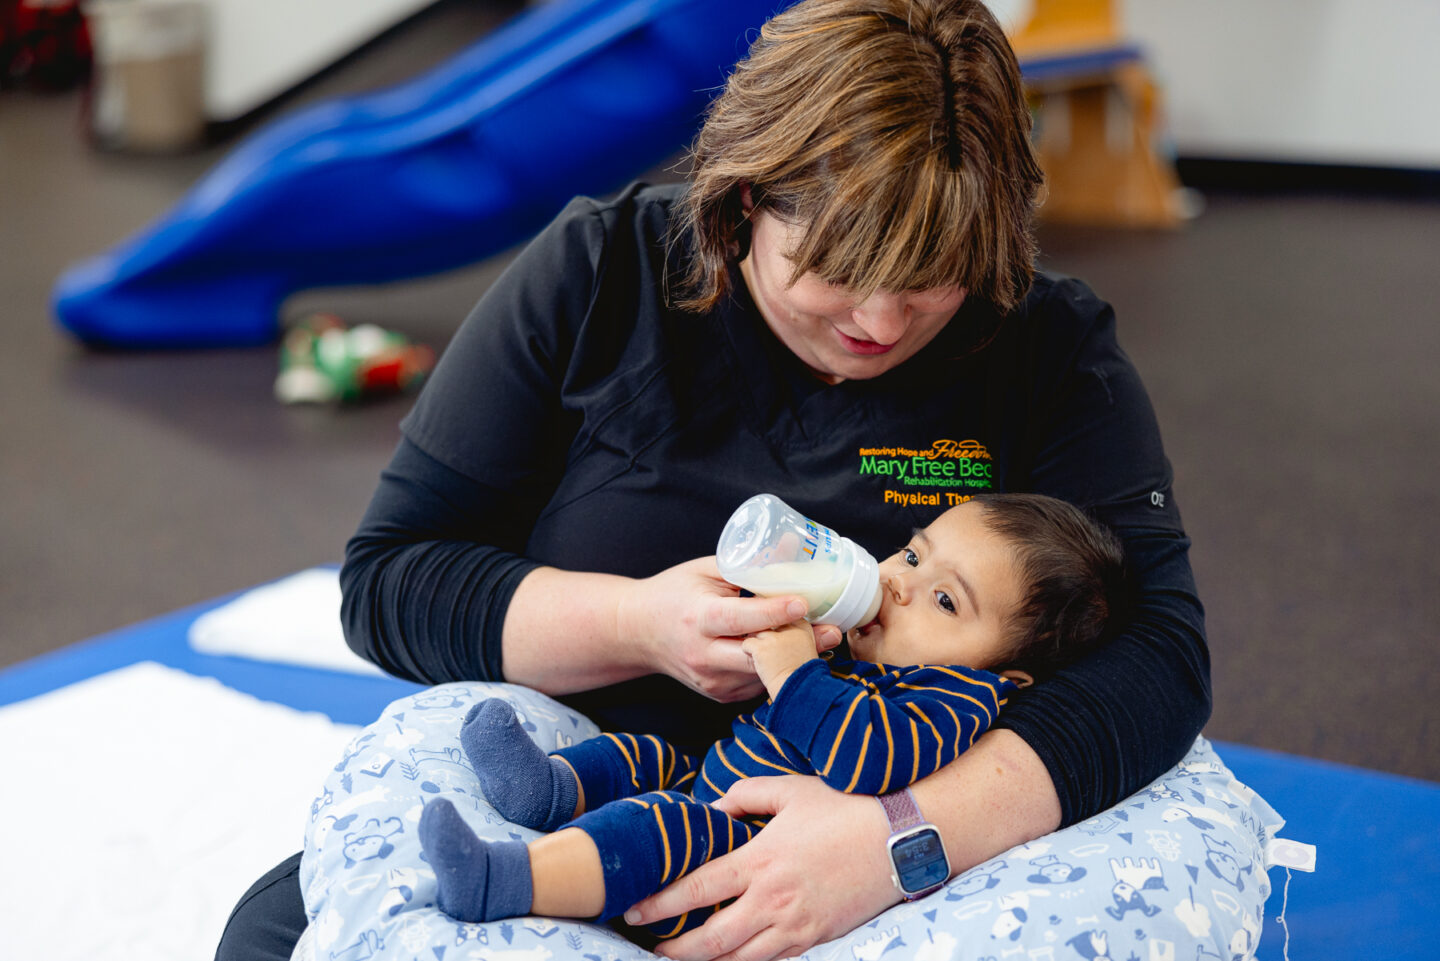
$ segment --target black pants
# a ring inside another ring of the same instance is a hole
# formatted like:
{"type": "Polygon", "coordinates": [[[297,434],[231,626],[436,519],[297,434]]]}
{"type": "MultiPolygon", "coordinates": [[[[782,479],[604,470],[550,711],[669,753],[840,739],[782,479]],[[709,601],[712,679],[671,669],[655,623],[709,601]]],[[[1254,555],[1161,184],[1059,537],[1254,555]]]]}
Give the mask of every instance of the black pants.
{"type": "Polygon", "coordinates": [[[289,961],[294,948],[307,923],[298,876],[301,854],[297,852],[266,873],[242,896],[228,919],[216,953],[216,961],[289,961]]]}

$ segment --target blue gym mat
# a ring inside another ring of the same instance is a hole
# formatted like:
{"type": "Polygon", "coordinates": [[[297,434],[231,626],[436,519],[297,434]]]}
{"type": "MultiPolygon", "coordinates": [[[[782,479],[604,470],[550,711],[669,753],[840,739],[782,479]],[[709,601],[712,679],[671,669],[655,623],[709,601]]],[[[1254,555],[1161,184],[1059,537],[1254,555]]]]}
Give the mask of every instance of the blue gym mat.
{"type": "MultiPolygon", "coordinates": [[[[1431,920],[1440,915],[1440,785],[1217,741],[1216,748],[1238,778],[1261,794],[1288,820],[1283,836],[1318,846],[1316,873],[1294,872],[1284,913],[1289,930],[1289,956],[1298,960],[1382,958],[1388,961],[1427,961],[1438,955],[1431,920]]],[[[234,689],[303,710],[318,711],[341,723],[367,725],[393,700],[420,688],[406,681],[196,653],[189,645],[186,632],[197,617],[234,599],[237,593],[96,637],[0,671],[0,707],[130,664],[151,660],[200,676],[214,677],[234,689]]],[[[1258,957],[1280,959],[1287,935],[1278,923],[1286,882],[1284,868],[1270,870],[1273,892],[1266,906],[1266,924],[1258,957]]]]}

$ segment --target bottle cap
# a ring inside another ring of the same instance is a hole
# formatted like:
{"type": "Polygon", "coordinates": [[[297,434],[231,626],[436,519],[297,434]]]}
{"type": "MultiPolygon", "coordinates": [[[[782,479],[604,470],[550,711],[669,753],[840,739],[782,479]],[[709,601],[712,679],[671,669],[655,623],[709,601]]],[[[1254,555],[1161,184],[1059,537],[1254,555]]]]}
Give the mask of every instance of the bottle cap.
{"type": "Polygon", "coordinates": [[[853,553],[854,561],[850,577],[837,600],[826,610],[812,613],[806,617],[813,622],[835,625],[843,632],[873,620],[879,609],[881,598],[877,561],[865,549],[848,538],[840,537],[842,546],[848,546],[853,553]]]}

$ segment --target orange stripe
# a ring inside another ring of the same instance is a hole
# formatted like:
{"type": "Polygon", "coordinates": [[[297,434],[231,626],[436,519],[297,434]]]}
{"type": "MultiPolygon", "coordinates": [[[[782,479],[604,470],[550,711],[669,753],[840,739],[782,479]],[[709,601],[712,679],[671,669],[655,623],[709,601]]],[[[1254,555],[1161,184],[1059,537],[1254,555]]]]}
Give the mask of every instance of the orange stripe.
{"type": "Polygon", "coordinates": [[[735,774],[739,778],[744,779],[748,776],[733,766],[724,755],[723,750],[717,742],[714,749],[714,755],[719,758],[723,765],[735,774]]]}
{"type": "Polygon", "coordinates": [[[861,770],[864,766],[864,762],[873,728],[867,728],[865,732],[862,744],[851,781],[844,790],[846,794],[853,792],[860,775],[861,770]]]}
{"type": "Polygon", "coordinates": [[[772,733],[763,728],[758,728],[772,744],[780,757],[788,763],[794,765],[797,763],[791,759],[788,752],[785,748],[772,733]]]}
{"type": "Polygon", "coordinates": [[[654,813],[662,840],[664,851],[664,862],[662,872],[662,881],[668,881],[671,864],[671,853],[669,839],[663,823],[658,804],[652,804],[651,808],[654,813]]]}
{"type": "Polygon", "coordinates": [[[662,789],[668,784],[668,780],[665,762],[665,751],[666,745],[657,738],[653,736],[647,736],[655,748],[657,773],[659,784],[662,789]]]}
{"type": "Polygon", "coordinates": [[[909,721],[912,738],[912,770],[909,783],[913,784],[919,778],[919,762],[918,757],[920,748],[919,741],[918,726],[912,716],[909,721]]]}
{"type": "Polygon", "coordinates": [[[638,776],[633,759],[625,745],[617,736],[605,731],[604,736],[612,740],[625,758],[630,769],[632,783],[638,791],[640,787],[638,776]]]}
{"type": "Polygon", "coordinates": [[[702,767],[700,774],[701,778],[717,796],[723,795],[725,792],[718,787],[708,776],[702,767]]]}
{"type": "Polygon", "coordinates": [[[759,756],[752,751],[743,741],[737,738],[733,742],[738,746],[750,757],[758,763],[784,773],[789,774],[799,774],[803,772],[791,768],[784,767],[759,756]]]}
{"type": "Polygon", "coordinates": [[[690,804],[686,803],[681,805],[682,818],[684,822],[686,843],[685,854],[680,870],[682,874],[690,870],[690,861],[692,853],[692,830],[691,823],[689,818],[690,804]]]}
{"type": "Polygon", "coordinates": [[[941,751],[943,744],[943,739],[935,724],[918,705],[910,704],[911,710],[926,722],[934,737],[936,746],[935,769],[939,769],[941,758],[941,751]]]}
{"type": "Polygon", "coordinates": [[[889,710],[888,705],[883,699],[877,698],[881,712],[881,717],[886,739],[887,751],[885,774],[881,789],[876,793],[883,794],[888,792],[893,769],[894,754],[895,750],[893,735],[889,721],[889,710]]]}
{"type": "Polygon", "coordinates": [[[823,775],[828,775],[844,736],[845,731],[860,701],[869,695],[863,691],[855,697],[850,706],[840,728],[835,737],[832,749],[824,767],[819,773],[823,775]]]}
{"type": "Polygon", "coordinates": [[[941,702],[941,707],[949,713],[955,725],[955,737],[953,749],[957,756],[961,751],[959,738],[963,732],[963,725],[953,709],[941,702]]]}

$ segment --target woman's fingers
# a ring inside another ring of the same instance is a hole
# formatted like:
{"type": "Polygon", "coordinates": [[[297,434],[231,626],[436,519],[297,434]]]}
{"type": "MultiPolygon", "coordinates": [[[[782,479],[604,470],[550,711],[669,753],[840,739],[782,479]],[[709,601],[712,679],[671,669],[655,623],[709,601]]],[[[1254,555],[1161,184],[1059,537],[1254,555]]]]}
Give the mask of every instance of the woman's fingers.
{"type": "Polygon", "coordinates": [[[711,804],[733,818],[739,819],[749,816],[771,816],[779,811],[783,800],[789,796],[789,788],[802,779],[787,775],[777,776],[764,776],[742,779],[733,784],[720,798],[711,804]]]}
{"type": "Polygon", "coordinates": [[[803,598],[791,596],[728,598],[717,599],[709,607],[701,625],[702,632],[717,637],[744,637],[782,626],[803,618],[808,608],[803,598]]]}
{"type": "Polygon", "coordinates": [[[788,958],[803,953],[805,948],[791,943],[773,927],[763,927],[729,951],[722,947],[729,942],[729,932],[718,926],[731,917],[753,919],[753,914],[746,911],[742,899],[711,917],[704,925],[670,941],[663,942],[655,950],[660,956],[680,961],[770,961],[777,958],[788,958]],[[713,925],[717,926],[713,934],[706,931],[713,925]]]}
{"type": "Polygon", "coordinates": [[[748,874],[742,849],[702,865],[689,874],[636,904],[625,913],[626,922],[633,925],[648,924],[680,915],[694,909],[711,906],[743,894],[748,884],[748,874]]]}
{"type": "Polygon", "coordinates": [[[677,883],[637,905],[627,920],[647,923],[731,898],[737,899],[697,928],[661,946],[661,954],[679,961],[763,961],[796,955],[869,919],[896,899],[883,860],[883,839],[866,836],[884,831],[884,819],[873,799],[839,794],[814,777],[778,776],[741,780],[715,805],[730,814],[775,815],[768,825],[743,847],[705,865],[677,883]],[[837,837],[855,839],[859,847],[834,843],[837,837]],[[835,878],[847,878],[847,884],[836,886],[835,878]]]}

